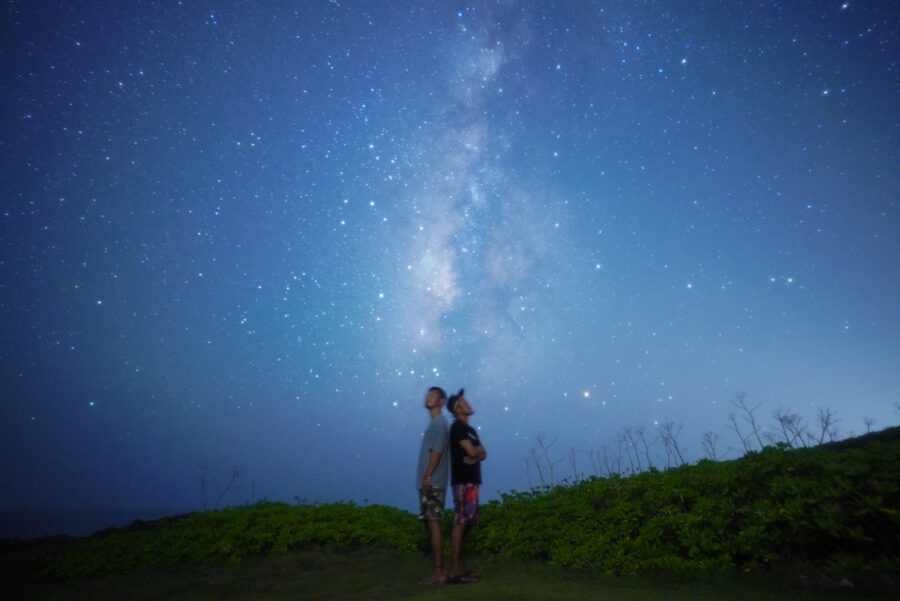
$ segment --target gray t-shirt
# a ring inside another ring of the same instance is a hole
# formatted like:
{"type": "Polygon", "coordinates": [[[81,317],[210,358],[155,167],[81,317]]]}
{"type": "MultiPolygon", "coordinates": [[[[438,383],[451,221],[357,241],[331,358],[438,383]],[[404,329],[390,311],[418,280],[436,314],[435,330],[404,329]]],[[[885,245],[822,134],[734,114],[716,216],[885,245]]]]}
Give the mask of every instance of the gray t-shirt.
{"type": "Polygon", "coordinates": [[[431,451],[440,452],[441,456],[437,466],[430,477],[433,488],[446,489],[449,472],[449,454],[448,449],[449,427],[445,416],[441,413],[431,419],[427,429],[424,434],[419,455],[416,478],[416,490],[420,489],[429,461],[431,451]]]}

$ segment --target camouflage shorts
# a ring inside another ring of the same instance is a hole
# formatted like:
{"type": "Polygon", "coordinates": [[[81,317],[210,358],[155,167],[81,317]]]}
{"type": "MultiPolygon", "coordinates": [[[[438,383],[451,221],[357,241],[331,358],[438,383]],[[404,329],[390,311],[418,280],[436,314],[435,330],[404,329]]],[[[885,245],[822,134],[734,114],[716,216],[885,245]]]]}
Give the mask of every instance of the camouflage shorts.
{"type": "Polygon", "coordinates": [[[445,490],[432,487],[423,487],[420,491],[420,513],[417,519],[424,520],[442,520],[445,502],[445,490]]]}

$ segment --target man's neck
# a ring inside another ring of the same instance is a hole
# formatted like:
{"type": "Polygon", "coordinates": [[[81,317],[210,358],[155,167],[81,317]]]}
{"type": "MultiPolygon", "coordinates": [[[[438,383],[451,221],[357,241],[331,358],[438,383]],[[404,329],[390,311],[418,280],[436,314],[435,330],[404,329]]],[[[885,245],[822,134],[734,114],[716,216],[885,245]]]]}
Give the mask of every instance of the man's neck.
{"type": "Polygon", "coordinates": [[[457,416],[457,419],[464,422],[464,423],[468,424],[469,418],[471,416],[467,415],[460,415],[462,416],[457,416]]]}
{"type": "Polygon", "coordinates": [[[429,410],[431,418],[433,418],[441,414],[443,406],[438,406],[436,407],[429,408],[429,410]]]}

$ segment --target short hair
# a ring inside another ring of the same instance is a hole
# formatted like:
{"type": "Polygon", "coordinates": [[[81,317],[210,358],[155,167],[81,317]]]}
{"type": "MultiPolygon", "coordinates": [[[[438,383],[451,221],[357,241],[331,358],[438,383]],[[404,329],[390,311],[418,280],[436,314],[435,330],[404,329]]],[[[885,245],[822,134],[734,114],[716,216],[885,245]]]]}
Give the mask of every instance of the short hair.
{"type": "Polygon", "coordinates": [[[433,392],[437,392],[442,401],[446,400],[447,396],[445,391],[441,388],[436,386],[429,388],[429,393],[433,392]]]}
{"type": "Polygon", "coordinates": [[[462,387],[457,394],[450,396],[446,406],[448,411],[455,416],[455,406],[458,400],[464,396],[464,390],[462,387]]]}

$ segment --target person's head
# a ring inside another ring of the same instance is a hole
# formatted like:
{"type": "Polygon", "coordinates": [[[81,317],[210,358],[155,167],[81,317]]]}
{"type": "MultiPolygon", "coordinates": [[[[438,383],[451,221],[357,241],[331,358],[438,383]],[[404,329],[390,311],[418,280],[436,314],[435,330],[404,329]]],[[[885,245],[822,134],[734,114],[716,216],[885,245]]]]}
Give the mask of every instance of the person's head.
{"type": "Polygon", "coordinates": [[[436,408],[440,409],[440,408],[444,403],[447,397],[445,391],[439,387],[431,387],[428,391],[425,398],[425,407],[430,410],[436,408]]]}
{"type": "Polygon", "coordinates": [[[475,413],[472,409],[464,395],[464,389],[460,389],[458,393],[450,397],[447,403],[447,410],[458,419],[466,418],[475,413]]]}

